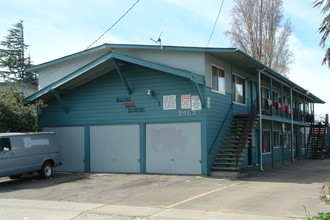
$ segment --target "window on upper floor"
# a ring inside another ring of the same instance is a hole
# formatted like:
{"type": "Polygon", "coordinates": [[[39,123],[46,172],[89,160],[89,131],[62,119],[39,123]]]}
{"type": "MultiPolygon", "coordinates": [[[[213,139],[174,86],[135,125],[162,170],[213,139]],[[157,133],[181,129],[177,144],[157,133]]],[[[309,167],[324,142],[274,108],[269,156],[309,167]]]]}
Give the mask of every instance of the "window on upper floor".
{"type": "Polygon", "coordinates": [[[261,97],[265,99],[269,99],[270,95],[269,93],[269,89],[265,87],[262,87],[261,90],[261,97]]]}
{"type": "Polygon", "coordinates": [[[246,104],[246,99],[245,101],[246,94],[245,83],[245,79],[244,79],[241,77],[234,75],[233,74],[232,80],[233,84],[232,89],[233,87],[232,95],[233,93],[233,101],[237,103],[246,104]]]}
{"type": "Polygon", "coordinates": [[[278,93],[273,91],[272,96],[273,94],[273,102],[278,102],[279,100],[279,94],[278,93]]]}
{"type": "Polygon", "coordinates": [[[224,70],[220,68],[213,65],[212,66],[212,90],[215,91],[219,92],[224,94],[225,92],[225,74],[224,70]]]}

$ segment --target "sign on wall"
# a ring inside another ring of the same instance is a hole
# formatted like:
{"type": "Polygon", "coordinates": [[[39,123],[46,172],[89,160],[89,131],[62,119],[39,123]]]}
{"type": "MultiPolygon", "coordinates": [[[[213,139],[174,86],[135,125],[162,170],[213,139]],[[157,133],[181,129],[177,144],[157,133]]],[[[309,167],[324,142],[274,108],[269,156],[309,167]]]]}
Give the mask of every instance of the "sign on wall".
{"type": "Polygon", "coordinates": [[[175,110],[176,108],[176,95],[170,95],[166,96],[163,96],[163,110],[175,110]]]}
{"type": "Polygon", "coordinates": [[[202,108],[201,102],[198,96],[191,96],[191,105],[192,105],[191,109],[194,110],[201,110],[202,108]]]}
{"type": "Polygon", "coordinates": [[[181,109],[190,109],[191,107],[191,95],[181,95],[181,109]]]}

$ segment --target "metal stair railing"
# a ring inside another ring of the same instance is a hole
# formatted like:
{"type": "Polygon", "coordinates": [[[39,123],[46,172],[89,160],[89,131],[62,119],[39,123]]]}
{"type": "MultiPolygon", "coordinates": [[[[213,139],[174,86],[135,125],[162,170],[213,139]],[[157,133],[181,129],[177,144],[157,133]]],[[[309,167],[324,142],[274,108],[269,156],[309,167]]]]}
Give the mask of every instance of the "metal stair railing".
{"type": "Polygon", "coordinates": [[[246,130],[248,130],[246,134],[241,135],[241,139],[237,148],[236,149],[236,169],[238,169],[238,164],[243,151],[243,149],[245,149],[249,139],[249,132],[253,129],[254,125],[253,125],[255,121],[256,117],[254,114],[252,114],[248,116],[246,124],[246,130]]]}
{"type": "Polygon", "coordinates": [[[231,103],[231,106],[230,106],[224,119],[216,136],[216,137],[213,142],[212,145],[211,149],[209,150],[208,154],[212,154],[211,153],[213,150],[221,132],[225,123],[232,108],[234,103],[231,103]]]}

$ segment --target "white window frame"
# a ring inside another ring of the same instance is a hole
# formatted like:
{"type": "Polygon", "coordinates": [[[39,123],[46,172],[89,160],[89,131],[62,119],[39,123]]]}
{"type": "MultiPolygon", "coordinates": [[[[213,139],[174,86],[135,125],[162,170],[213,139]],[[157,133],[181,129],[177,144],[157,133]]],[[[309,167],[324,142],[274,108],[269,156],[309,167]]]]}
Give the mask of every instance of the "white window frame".
{"type": "Polygon", "coordinates": [[[226,92],[226,77],[225,70],[222,68],[216,65],[212,64],[211,65],[211,88],[213,92],[216,92],[221,94],[225,94],[226,92]],[[217,73],[217,87],[219,88],[215,89],[213,87],[213,67],[217,69],[218,70],[217,73]],[[219,85],[219,78],[223,78],[223,86],[219,85]],[[223,73],[223,77],[220,77],[220,71],[224,72],[223,73]]]}
{"type": "Polygon", "coordinates": [[[232,99],[235,104],[245,105],[246,107],[247,103],[246,99],[247,93],[246,89],[247,91],[246,79],[243,77],[239,75],[233,73],[232,76],[231,81],[232,79],[232,99]],[[234,83],[234,78],[237,78],[235,77],[241,78],[243,81],[243,87],[244,87],[243,89],[244,103],[238,102],[236,99],[236,92],[235,94],[236,88],[236,79],[234,83]]]}

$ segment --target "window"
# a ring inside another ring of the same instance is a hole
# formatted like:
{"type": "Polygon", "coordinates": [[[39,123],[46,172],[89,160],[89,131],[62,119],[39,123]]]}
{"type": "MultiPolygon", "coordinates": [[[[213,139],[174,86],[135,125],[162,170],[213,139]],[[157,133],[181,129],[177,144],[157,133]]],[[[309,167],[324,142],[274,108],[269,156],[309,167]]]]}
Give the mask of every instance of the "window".
{"type": "Polygon", "coordinates": [[[5,148],[9,148],[7,149],[11,150],[11,143],[9,138],[1,138],[0,141],[0,151],[3,151],[4,149],[5,148]]]}
{"type": "Polygon", "coordinates": [[[282,104],[285,105],[286,105],[286,97],[287,96],[283,95],[283,99],[282,104]]]}
{"type": "Polygon", "coordinates": [[[284,134],[284,147],[291,147],[291,132],[286,131],[284,134]]]}
{"type": "Polygon", "coordinates": [[[261,97],[267,99],[269,99],[269,95],[270,97],[269,93],[269,89],[264,87],[262,87],[261,90],[261,97]]]}
{"type": "Polygon", "coordinates": [[[277,92],[274,92],[272,93],[273,97],[273,102],[278,102],[279,101],[279,97],[277,92]]]}
{"type": "Polygon", "coordinates": [[[274,147],[276,147],[280,146],[280,138],[279,131],[273,131],[274,145],[274,147]]]}
{"type": "Polygon", "coordinates": [[[225,93],[225,75],[224,70],[212,65],[212,90],[217,91],[221,93],[225,93]]]}
{"type": "Polygon", "coordinates": [[[263,131],[262,134],[262,153],[266,153],[270,152],[270,131],[263,131]]]}
{"type": "Polygon", "coordinates": [[[235,75],[234,74],[232,79],[233,81],[233,101],[238,103],[245,104],[245,79],[242,78],[238,76],[235,75]]]}

